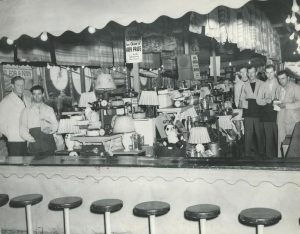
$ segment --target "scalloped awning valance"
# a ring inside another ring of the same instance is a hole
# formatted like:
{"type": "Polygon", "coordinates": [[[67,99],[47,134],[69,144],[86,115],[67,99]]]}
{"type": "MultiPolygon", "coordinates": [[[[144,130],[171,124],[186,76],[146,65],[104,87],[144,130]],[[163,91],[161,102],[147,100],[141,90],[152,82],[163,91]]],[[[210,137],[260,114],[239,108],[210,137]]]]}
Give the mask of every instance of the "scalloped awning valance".
{"type": "Polygon", "coordinates": [[[43,32],[48,32],[57,37],[68,30],[78,33],[87,27],[92,26],[99,29],[103,28],[108,22],[113,21],[125,26],[134,21],[147,23],[151,23],[160,16],[165,15],[174,18],[178,18],[191,11],[202,14],[206,14],[210,12],[215,8],[221,5],[233,8],[239,8],[250,0],[164,0],[77,0],[0,0],[0,38],[7,37],[13,40],[17,39],[23,34],[33,37],[37,37],[43,32]]]}

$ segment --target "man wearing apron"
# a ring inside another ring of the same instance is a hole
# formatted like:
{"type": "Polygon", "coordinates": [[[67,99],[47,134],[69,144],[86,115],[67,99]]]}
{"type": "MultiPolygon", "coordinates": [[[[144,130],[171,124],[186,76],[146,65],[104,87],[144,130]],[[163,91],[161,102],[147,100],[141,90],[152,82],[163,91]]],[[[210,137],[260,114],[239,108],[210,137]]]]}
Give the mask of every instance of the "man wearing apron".
{"type": "Polygon", "coordinates": [[[53,133],[57,132],[58,124],[55,114],[52,108],[47,105],[43,103],[44,90],[42,86],[36,85],[31,88],[32,98],[32,104],[28,107],[24,109],[21,115],[20,124],[20,134],[22,138],[28,142],[28,153],[32,155],[39,156],[53,155],[56,149],[56,145],[54,140],[53,133]]]}

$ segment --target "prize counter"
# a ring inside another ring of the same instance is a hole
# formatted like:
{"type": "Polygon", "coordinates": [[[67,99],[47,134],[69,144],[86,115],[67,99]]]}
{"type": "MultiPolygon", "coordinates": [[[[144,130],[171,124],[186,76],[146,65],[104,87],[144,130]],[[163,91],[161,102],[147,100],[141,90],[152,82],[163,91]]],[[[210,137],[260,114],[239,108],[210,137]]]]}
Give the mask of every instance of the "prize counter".
{"type": "MultiPolygon", "coordinates": [[[[79,196],[83,198],[83,204],[79,207],[70,211],[70,221],[71,233],[104,233],[104,226],[103,217],[90,212],[90,206],[93,201],[105,198],[117,198],[123,200],[124,205],[121,210],[111,215],[111,224],[113,233],[128,233],[132,234],[147,233],[148,225],[147,219],[134,216],[132,212],[134,206],[139,203],[151,200],[161,200],[169,203],[171,207],[170,212],[156,219],[158,233],[167,233],[178,234],[187,233],[194,234],[199,233],[198,222],[189,221],[184,218],[184,210],[189,206],[201,203],[215,204],[221,207],[221,213],[218,217],[207,222],[208,233],[228,234],[253,233],[253,228],[239,224],[238,215],[241,210],[252,207],[266,207],[276,209],[282,213],[282,219],[277,225],[266,227],[266,232],[275,234],[284,233],[297,233],[299,229],[298,221],[300,214],[300,158],[262,160],[254,159],[166,157],[160,158],[139,156],[89,157],[52,156],[42,158],[26,157],[10,157],[2,160],[0,164],[0,175],[1,193],[8,193],[10,198],[29,193],[39,193],[43,195],[43,201],[32,207],[33,230],[39,233],[63,233],[63,223],[62,212],[54,212],[48,209],[48,202],[54,198],[65,196],[79,196]]],[[[25,230],[26,226],[25,221],[24,209],[13,209],[7,205],[0,208],[0,225],[3,230],[25,230]]]]}

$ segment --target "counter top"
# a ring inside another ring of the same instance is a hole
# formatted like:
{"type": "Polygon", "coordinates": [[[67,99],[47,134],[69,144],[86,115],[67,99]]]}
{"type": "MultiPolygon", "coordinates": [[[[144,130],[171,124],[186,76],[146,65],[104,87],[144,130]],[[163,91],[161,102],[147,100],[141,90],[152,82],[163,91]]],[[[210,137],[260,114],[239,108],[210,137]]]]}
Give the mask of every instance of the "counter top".
{"type": "Polygon", "coordinates": [[[58,156],[38,157],[26,156],[20,157],[8,157],[0,160],[0,166],[10,165],[25,166],[86,166],[109,167],[143,167],[166,168],[202,168],[227,169],[270,170],[293,171],[300,171],[300,158],[280,159],[264,159],[252,158],[246,159],[224,158],[196,158],[174,157],[165,157],[159,158],[140,156],[121,156],[107,157],[89,156],[85,157],[81,156],[76,157],[66,156],[58,156]]]}

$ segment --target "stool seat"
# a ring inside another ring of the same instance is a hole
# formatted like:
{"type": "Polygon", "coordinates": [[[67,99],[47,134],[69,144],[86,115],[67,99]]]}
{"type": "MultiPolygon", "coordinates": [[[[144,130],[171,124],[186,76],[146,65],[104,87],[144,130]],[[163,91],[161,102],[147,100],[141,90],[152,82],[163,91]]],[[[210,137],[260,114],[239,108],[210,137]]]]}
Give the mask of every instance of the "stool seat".
{"type": "Polygon", "coordinates": [[[52,210],[62,210],[66,208],[72,209],[75,208],[79,207],[82,203],[82,199],[81,197],[71,196],[65,196],[67,197],[62,197],[51,200],[48,205],[48,208],[52,210]]]}
{"type": "Polygon", "coordinates": [[[212,219],[217,217],[220,213],[220,207],[216,205],[208,204],[199,204],[197,205],[191,206],[186,209],[184,213],[185,218],[189,220],[193,220],[194,221],[202,219],[212,219]]]}
{"type": "Polygon", "coordinates": [[[15,208],[19,208],[24,207],[28,205],[33,205],[37,204],[43,200],[43,196],[40,194],[28,194],[24,195],[12,198],[9,203],[9,206],[15,208]]]}
{"type": "Polygon", "coordinates": [[[168,203],[159,201],[150,201],[148,202],[144,202],[139,204],[134,207],[133,212],[135,215],[143,217],[147,217],[151,215],[158,216],[164,215],[164,214],[168,213],[170,209],[170,205],[168,203]]]}
{"type": "Polygon", "coordinates": [[[6,194],[0,194],[0,207],[5,205],[5,203],[6,205],[9,200],[9,196],[6,194]]]}
{"type": "Polygon", "coordinates": [[[99,214],[102,214],[106,212],[115,212],[119,210],[123,207],[123,201],[118,199],[101,199],[103,200],[98,200],[92,203],[90,209],[91,212],[99,214]]]}
{"type": "Polygon", "coordinates": [[[250,208],[244,210],[240,212],[239,217],[239,219],[243,224],[251,226],[262,225],[266,226],[271,225],[278,223],[281,219],[281,213],[278,211],[273,209],[265,208],[250,208]]]}

